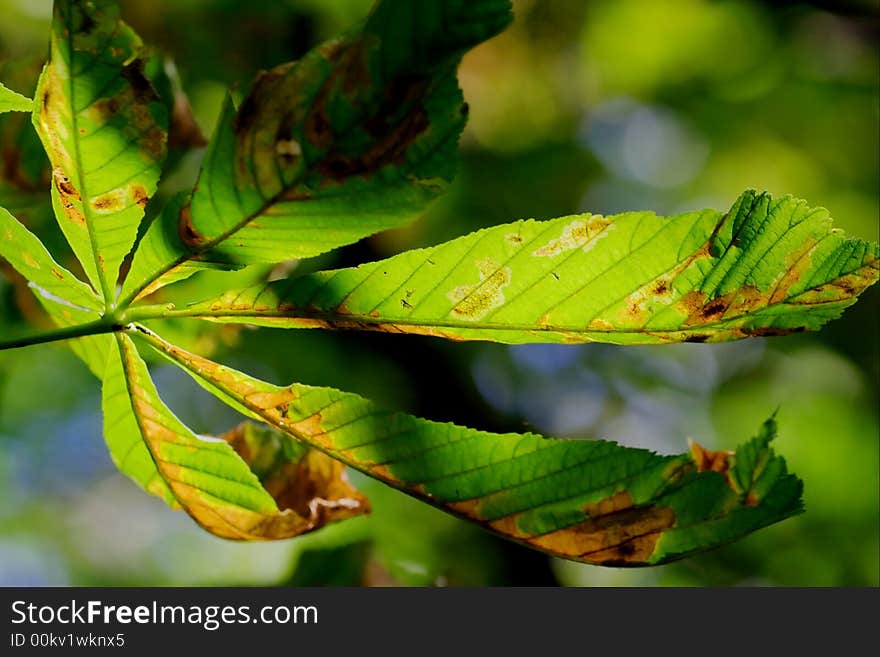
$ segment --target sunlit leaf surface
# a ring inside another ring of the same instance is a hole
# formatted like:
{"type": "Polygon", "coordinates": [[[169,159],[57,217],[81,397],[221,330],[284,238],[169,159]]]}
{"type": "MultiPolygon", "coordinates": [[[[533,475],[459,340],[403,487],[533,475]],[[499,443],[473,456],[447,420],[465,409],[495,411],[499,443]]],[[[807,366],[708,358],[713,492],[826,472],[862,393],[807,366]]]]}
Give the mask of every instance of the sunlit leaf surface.
{"type": "Polygon", "coordinates": [[[240,322],[279,327],[349,328],[506,342],[609,342],[623,344],[720,341],[817,329],[838,315],[878,278],[878,247],[833,230],[828,212],[787,196],[774,201],[768,194],[744,193],[727,214],[708,210],[665,218],[645,211],[611,216],[579,215],[540,222],[525,221],[493,227],[432,248],[413,251],[354,268],[318,273],[225,293],[218,298],[181,309],[181,314],[224,322],[240,322]]]}
{"type": "Polygon", "coordinates": [[[329,522],[364,513],[370,509],[366,500],[345,481],[341,463],[301,446],[273,431],[244,424],[219,438],[197,435],[182,424],[160,400],[145,365],[128,336],[118,334],[104,379],[103,400],[106,439],[115,462],[120,469],[148,491],[185,510],[205,529],[221,537],[240,540],[261,540],[287,538],[316,529],[329,522]]]}

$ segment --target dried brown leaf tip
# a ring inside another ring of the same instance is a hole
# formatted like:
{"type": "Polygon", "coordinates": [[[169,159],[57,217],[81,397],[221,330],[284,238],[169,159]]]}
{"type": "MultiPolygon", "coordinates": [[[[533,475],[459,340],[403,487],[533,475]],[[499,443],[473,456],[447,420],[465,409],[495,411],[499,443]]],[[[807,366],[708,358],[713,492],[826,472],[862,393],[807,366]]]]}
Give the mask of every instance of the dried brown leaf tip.
{"type": "Polygon", "coordinates": [[[723,475],[731,489],[737,492],[738,488],[734,482],[730,472],[731,466],[730,458],[735,456],[735,451],[723,450],[714,451],[706,449],[698,443],[688,437],[688,442],[692,458],[697,468],[697,472],[707,472],[705,471],[717,472],[723,475]]]}
{"type": "Polygon", "coordinates": [[[354,488],[348,481],[344,464],[320,452],[297,443],[291,438],[271,428],[247,422],[231,430],[222,436],[258,477],[265,489],[277,503],[282,518],[287,517],[286,521],[269,523],[273,531],[283,534],[266,535],[265,538],[283,538],[319,528],[329,523],[370,512],[369,499],[354,488]]]}
{"type": "Polygon", "coordinates": [[[712,471],[727,475],[730,467],[729,460],[735,453],[729,450],[724,450],[712,451],[705,448],[696,442],[689,438],[688,442],[692,457],[697,467],[697,472],[712,471]]]}

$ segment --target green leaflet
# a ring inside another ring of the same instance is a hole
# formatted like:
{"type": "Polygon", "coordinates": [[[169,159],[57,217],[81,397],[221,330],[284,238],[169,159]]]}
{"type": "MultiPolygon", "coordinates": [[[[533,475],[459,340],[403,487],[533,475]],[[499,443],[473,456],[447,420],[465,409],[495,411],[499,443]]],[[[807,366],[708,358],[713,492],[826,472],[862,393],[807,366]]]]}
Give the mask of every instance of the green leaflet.
{"type": "Polygon", "coordinates": [[[429,249],[416,250],[354,268],[312,274],[225,293],[214,299],[168,313],[213,320],[281,327],[353,328],[513,343],[598,341],[617,343],[712,342],[817,329],[838,315],[878,278],[878,245],[846,237],[832,227],[828,212],[787,196],[777,200],[748,190],[726,214],[706,210],[665,218],[644,211],[613,216],[580,215],[539,222],[530,220],[489,228],[429,249]]]}
{"type": "Polygon", "coordinates": [[[501,30],[511,20],[508,0],[455,1],[414,5],[404,0],[382,0],[359,32],[324,44],[295,63],[283,65],[260,76],[238,110],[227,99],[190,204],[181,210],[174,233],[161,225],[151,227],[144,239],[146,249],[168,252],[165,263],[136,263],[121,295],[126,301],[138,297],[148,285],[153,289],[182,276],[174,271],[206,253],[207,260],[239,265],[309,257],[409,221],[442,192],[453,176],[457,138],[466,120],[466,109],[454,74],[462,53],[501,30]]]}
{"type": "MultiPolygon", "coordinates": [[[[55,261],[41,242],[6,210],[0,207],[0,255],[8,261],[16,271],[28,280],[28,284],[43,307],[60,328],[97,323],[102,317],[102,303],[89,286],[82,282],[55,261]]],[[[111,338],[105,335],[97,335],[74,339],[69,342],[72,349],[87,365],[99,379],[104,373],[107,352],[111,338]]]]}
{"type": "Polygon", "coordinates": [[[139,37],[120,20],[117,4],[108,0],[60,0],[55,3],[50,60],[39,79],[33,120],[53,167],[52,200],[59,223],[92,283],[109,305],[115,298],[119,266],[134,242],[145,205],[155,191],[165,150],[167,116],[137,57],[142,44],[139,37]]]}
{"type": "Polygon", "coordinates": [[[33,100],[28,98],[9,89],[0,82],[0,113],[15,111],[26,112],[32,111],[33,107],[33,100]]]}
{"type": "Polygon", "coordinates": [[[141,395],[137,391],[147,385],[145,381],[148,376],[146,366],[137,361],[137,355],[128,355],[133,349],[128,340],[123,337],[118,342],[114,339],[102,385],[102,410],[104,418],[104,436],[112,458],[117,467],[144,489],[162,498],[170,505],[180,507],[171,490],[159,472],[151,455],[150,445],[143,436],[133,405],[135,395],[141,395]],[[124,363],[126,358],[133,360],[136,367],[130,382],[124,363]]]}
{"type": "Polygon", "coordinates": [[[239,427],[221,438],[198,436],[182,424],[160,400],[144,363],[127,334],[116,334],[116,349],[111,350],[103,387],[103,406],[106,440],[116,466],[143,487],[175,507],[182,507],[196,522],[215,535],[235,540],[261,540],[286,538],[319,528],[328,522],[368,512],[367,501],[342,478],[342,465],[325,456],[292,444],[275,432],[247,426],[239,427]]]}
{"type": "Polygon", "coordinates": [[[285,387],[271,385],[179,349],[143,328],[137,335],[187,371],[194,378],[222,399],[232,398],[261,420],[345,463],[429,503],[476,522],[500,534],[552,554],[601,565],[654,565],[717,546],[801,511],[801,481],[787,473],[783,458],[776,457],[768,445],[775,432],[775,423],[770,419],[755,438],[733,454],[709,452],[694,445],[694,455],[664,456],[603,441],[558,440],[530,434],[494,434],[423,420],[401,413],[385,411],[357,395],[296,384],[285,387]]]}
{"type": "Polygon", "coordinates": [[[0,255],[8,261],[16,271],[29,281],[29,285],[36,295],[77,306],[85,310],[101,311],[103,306],[90,287],[82,282],[55,261],[37,237],[18,221],[4,208],[0,208],[0,255]]]}

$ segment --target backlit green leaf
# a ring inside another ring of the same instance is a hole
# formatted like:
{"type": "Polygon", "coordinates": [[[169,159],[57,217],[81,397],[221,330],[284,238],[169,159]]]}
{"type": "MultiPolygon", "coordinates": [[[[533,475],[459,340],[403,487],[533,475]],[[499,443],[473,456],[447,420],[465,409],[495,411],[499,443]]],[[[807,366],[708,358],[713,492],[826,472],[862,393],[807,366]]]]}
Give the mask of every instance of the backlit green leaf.
{"type": "Polygon", "coordinates": [[[215,535],[235,540],[261,540],[286,538],[319,528],[328,522],[364,513],[369,509],[367,501],[344,480],[341,464],[324,455],[298,445],[275,431],[244,425],[219,438],[197,435],[182,424],[161,401],[144,364],[128,335],[117,334],[104,379],[103,400],[106,439],[115,463],[126,474],[147,490],[174,506],[183,508],[203,527],[215,535]]]}
{"type": "Polygon", "coordinates": [[[401,0],[381,1],[360,31],[322,45],[297,62],[281,66],[260,76],[238,110],[228,98],[206,156],[192,202],[181,210],[173,234],[162,225],[152,226],[144,241],[172,245],[174,256],[157,269],[136,267],[122,295],[125,300],[139,296],[148,284],[152,290],[170,280],[171,272],[193,259],[245,264],[313,256],[411,220],[444,190],[453,176],[458,135],[466,122],[466,108],[456,80],[457,63],[465,51],[501,30],[511,18],[507,0],[478,0],[415,4],[401,0]]]}
{"type": "Polygon", "coordinates": [[[714,453],[693,445],[693,455],[662,456],[643,449],[626,448],[607,441],[558,440],[531,434],[495,434],[419,419],[402,413],[385,411],[357,395],[303,385],[275,386],[183,351],[142,328],[138,335],[223,399],[232,398],[270,425],[366,473],[427,502],[482,525],[495,532],[551,554],[601,565],[653,565],[722,544],[801,511],[801,481],[786,471],[784,459],[775,456],[768,445],[776,430],[772,419],[763,426],[760,435],[734,453],[714,453]]]}
{"type": "Polygon", "coordinates": [[[768,194],[744,193],[727,214],[707,210],[665,218],[643,211],[612,216],[580,215],[540,222],[531,220],[493,227],[429,249],[412,251],[359,267],[313,274],[226,293],[215,299],[169,313],[222,321],[281,327],[352,328],[515,343],[600,341],[624,344],[679,342],[711,342],[816,329],[837,316],[878,278],[878,247],[833,230],[828,212],[787,196],[774,201],[768,194]]]}
{"type": "Polygon", "coordinates": [[[53,166],[52,194],[57,220],[93,285],[109,304],[115,299],[117,278],[120,264],[133,245],[145,205],[155,190],[165,150],[167,116],[149,80],[144,76],[138,54],[142,45],[138,36],[120,20],[117,4],[108,0],[60,0],[55,3],[49,63],[45,67],[38,84],[34,123],[53,166]]]}
{"type": "Polygon", "coordinates": [[[59,301],[65,301],[84,310],[101,311],[102,307],[100,300],[89,286],[79,280],[54,260],[40,240],[3,208],[0,208],[0,256],[7,260],[17,272],[27,279],[31,288],[36,295],[59,301]]]}

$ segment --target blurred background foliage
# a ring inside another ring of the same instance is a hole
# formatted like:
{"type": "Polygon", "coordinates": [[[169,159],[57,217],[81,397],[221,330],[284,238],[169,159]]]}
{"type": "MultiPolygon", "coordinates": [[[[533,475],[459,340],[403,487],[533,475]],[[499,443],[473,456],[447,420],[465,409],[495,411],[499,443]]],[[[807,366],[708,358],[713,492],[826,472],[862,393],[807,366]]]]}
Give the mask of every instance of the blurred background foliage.
{"type": "MultiPolygon", "coordinates": [[[[188,347],[271,381],[336,386],[411,412],[491,430],[531,430],[571,438],[603,437],[664,452],[683,451],[688,435],[710,447],[730,448],[749,437],[777,406],[781,430],[776,446],[805,482],[806,513],[713,552],[657,569],[604,569],[553,559],[511,544],[357,474],[351,476],[373,500],[374,513],[294,540],[271,544],[238,544],[215,539],[116,473],[102,442],[99,385],[65,347],[56,345],[0,353],[0,585],[383,585],[879,585],[878,526],[878,292],[876,288],[820,334],[712,345],[646,347],[449,344],[428,337],[247,329],[194,323],[162,324],[162,333],[188,347]]],[[[830,209],[838,226],[858,237],[878,240],[878,45],[880,10],[876,1],[520,0],[511,29],[466,56],[459,76],[471,109],[458,179],[449,193],[408,229],[393,231],[311,261],[229,274],[205,273],[170,289],[164,298],[193,300],[218,283],[229,286],[299,270],[356,264],[517,218],[545,218],[587,210],[600,213],[646,209],[665,214],[707,207],[725,209],[745,187],[793,194],[830,209]]],[[[241,96],[257,71],[300,57],[308,48],[357,22],[369,10],[369,0],[286,0],[258,3],[229,0],[131,0],[122,2],[125,17],[157,52],[172,58],[199,127],[210,135],[227,86],[241,96]]],[[[14,211],[70,266],[69,254],[48,211],[47,179],[27,117],[8,115],[0,119],[0,203],[14,211]]],[[[47,47],[50,0],[0,0],[0,76],[11,88],[30,94],[47,47]]],[[[198,432],[222,432],[239,421],[237,416],[166,365],[155,363],[157,385],[172,408],[198,432]]],[[[9,334],[47,323],[20,280],[0,275],[0,332],[9,334]]],[[[164,195],[192,185],[203,152],[178,152],[161,190],[164,195]]]]}

